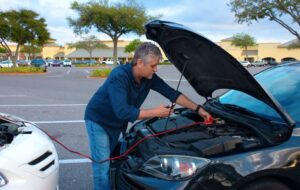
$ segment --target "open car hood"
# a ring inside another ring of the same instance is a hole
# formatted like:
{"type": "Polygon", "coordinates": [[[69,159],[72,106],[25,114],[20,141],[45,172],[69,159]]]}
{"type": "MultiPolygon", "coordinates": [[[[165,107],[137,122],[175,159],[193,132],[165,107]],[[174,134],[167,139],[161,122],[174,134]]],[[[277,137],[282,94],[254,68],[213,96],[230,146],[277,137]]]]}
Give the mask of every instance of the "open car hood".
{"type": "Polygon", "coordinates": [[[157,42],[163,50],[168,58],[183,75],[189,82],[199,95],[206,97],[206,98],[211,97],[213,92],[218,89],[233,89],[241,91],[250,95],[264,102],[275,109],[289,125],[294,125],[294,121],[282,107],[253,77],[238,61],[223,49],[206,38],[179,24],[159,20],[155,20],[145,25],[147,38],[157,42]]]}

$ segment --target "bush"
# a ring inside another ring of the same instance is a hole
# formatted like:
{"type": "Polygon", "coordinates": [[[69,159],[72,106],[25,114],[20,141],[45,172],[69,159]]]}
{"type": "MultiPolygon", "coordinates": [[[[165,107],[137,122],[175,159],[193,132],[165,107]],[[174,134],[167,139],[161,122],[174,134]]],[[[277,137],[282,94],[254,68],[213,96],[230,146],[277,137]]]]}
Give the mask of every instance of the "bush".
{"type": "Polygon", "coordinates": [[[92,77],[107,77],[110,73],[112,69],[108,68],[104,68],[102,69],[91,70],[93,71],[90,73],[91,78],[92,77]]]}
{"type": "Polygon", "coordinates": [[[172,65],[172,63],[170,62],[163,61],[165,62],[160,62],[159,65],[172,65]]]}
{"type": "Polygon", "coordinates": [[[76,67],[102,67],[107,65],[101,64],[72,64],[76,67]]]}
{"type": "Polygon", "coordinates": [[[0,73],[38,73],[45,72],[47,71],[43,68],[35,67],[15,67],[11,68],[0,68],[0,73]]]}

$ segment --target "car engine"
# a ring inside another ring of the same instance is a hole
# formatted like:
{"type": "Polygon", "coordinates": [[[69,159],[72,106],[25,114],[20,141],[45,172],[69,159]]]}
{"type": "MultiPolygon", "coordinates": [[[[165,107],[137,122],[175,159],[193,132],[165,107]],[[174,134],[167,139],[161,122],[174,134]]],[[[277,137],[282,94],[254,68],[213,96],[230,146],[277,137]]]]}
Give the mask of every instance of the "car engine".
{"type": "Polygon", "coordinates": [[[125,138],[126,143],[126,147],[123,147],[124,150],[131,146],[141,139],[151,135],[161,133],[168,130],[173,130],[169,133],[166,133],[161,135],[149,138],[140,143],[132,154],[134,156],[141,157],[146,160],[156,155],[169,154],[178,154],[194,156],[208,157],[220,154],[225,154],[257,147],[263,145],[264,141],[252,130],[240,124],[233,122],[219,119],[212,124],[195,124],[195,122],[203,121],[201,117],[190,111],[182,112],[169,118],[155,118],[137,123],[131,130],[125,138]]]}

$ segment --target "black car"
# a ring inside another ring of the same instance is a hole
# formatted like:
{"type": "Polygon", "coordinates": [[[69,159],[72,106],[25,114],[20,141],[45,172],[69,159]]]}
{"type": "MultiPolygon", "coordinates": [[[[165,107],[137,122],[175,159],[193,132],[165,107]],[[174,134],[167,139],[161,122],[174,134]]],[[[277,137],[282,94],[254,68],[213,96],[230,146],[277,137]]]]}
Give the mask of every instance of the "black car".
{"type": "Polygon", "coordinates": [[[52,65],[51,63],[52,67],[59,67],[63,65],[62,61],[60,60],[53,60],[53,61],[52,65]]]}
{"type": "Polygon", "coordinates": [[[268,64],[274,66],[274,65],[278,65],[280,63],[278,63],[274,60],[270,60],[268,64]]]}
{"type": "Polygon", "coordinates": [[[152,189],[170,190],[211,189],[280,190],[299,189],[300,177],[300,100],[300,66],[299,62],[269,68],[253,77],[240,63],[229,54],[211,41],[179,24],[161,21],[152,21],[145,26],[147,38],[157,42],[164,51],[168,58],[189,82],[199,95],[206,98],[205,108],[215,118],[213,123],[206,123],[192,110],[181,108],[175,109],[174,113],[168,118],[154,118],[137,122],[119,142],[119,147],[114,154],[122,157],[114,161],[111,171],[112,181],[116,189],[129,190],[152,189]],[[212,98],[212,93],[219,89],[230,89],[224,95],[212,98]]]}

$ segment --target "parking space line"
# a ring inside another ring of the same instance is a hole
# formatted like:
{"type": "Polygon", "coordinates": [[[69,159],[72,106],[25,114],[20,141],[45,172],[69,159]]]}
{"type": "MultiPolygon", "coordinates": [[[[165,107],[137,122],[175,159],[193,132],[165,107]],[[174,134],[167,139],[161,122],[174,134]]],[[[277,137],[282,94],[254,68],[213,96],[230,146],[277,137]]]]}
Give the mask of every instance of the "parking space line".
{"type": "Polygon", "coordinates": [[[20,94],[16,94],[14,95],[0,95],[0,98],[11,97],[23,97],[27,95],[20,94]]]}
{"type": "Polygon", "coordinates": [[[88,104],[24,104],[22,105],[0,105],[0,107],[54,107],[69,106],[85,106],[88,104]]]}
{"type": "MultiPolygon", "coordinates": [[[[175,82],[180,82],[178,81],[180,80],[176,79],[162,78],[164,81],[175,82]]],[[[183,82],[187,82],[187,80],[183,80],[185,79],[181,80],[183,82]]]]}
{"type": "Polygon", "coordinates": [[[87,159],[66,159],[62,160],[59,160],[59,164],[70,164],[85,163],[91,163],[91,160],[87,159]]]}
{"type": "Polygon", "coordinates": [[[51,78],[62,78],[64,76],[62,75],[53,75],[51,76],[46,76],[44,77],[51,78]]]}
{"type": "Polygon", "coordinates": [[[67,121],[31,121],[32,123],[39,124],[56,124],[71,123],[84,123],[84,120],[71,120],[67,121]]]}
{"type": "Polygon", "coordinates": [[[67,75],[69,75],[71,70],[70,68],[67,72],[67,75]]]}

